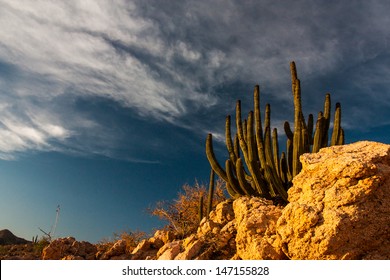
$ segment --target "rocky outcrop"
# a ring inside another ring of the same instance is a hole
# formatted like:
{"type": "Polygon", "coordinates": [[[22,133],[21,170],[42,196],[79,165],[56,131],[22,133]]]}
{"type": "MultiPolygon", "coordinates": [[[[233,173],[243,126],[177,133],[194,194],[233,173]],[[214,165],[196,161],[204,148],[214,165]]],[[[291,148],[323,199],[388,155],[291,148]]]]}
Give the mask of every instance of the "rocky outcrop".
{"type": "Polygon", "coordinates": [[[97,257],[97,258],[103,260],[111,260],[109,259],[118,260],[124,260],[129,258],[129,256],[126,249],[127,245],[125,240],[119,240],[115,242],[112,247],[109,248],[108,251],[104,252],[100,258],[98,254],[97,257]]]}
{"type": "Polygon", "coordinates": [[[50,260],[71,259],[77,259],[94,260],[97,252],[97,247],[89,242],[81,241],[77,241],[72,237],[67,237],[65,238],[60,238],[52,241],[48,246],[44,248],[42,256],[42,260],[50,260]]]}
{"type": "Polygon", "coordinates": [[[390,145],[365,141],[348,145],[331,147],[322,149],[316,154],[305,154],[300,158],[304,169],[293,179],[293,186],[288,193],[290,202],[284,210],[277,224],[277,232],[280,236],[284,253],[291,259],[390,259],[390,145]]]}
{"type": "Polygon", "coordinates": [[[15,236],[10,230],[6,229],[0,231],[0,245],[13,245],[24,244],[28,244],[32,242],[30,241],[28,241],[22,238],[15,236]]]}
{"type": "Polygon", "coordinates": [[[128,248],[125,240],[119,240],[98,252],[95,245],[85,242],[79,242],[72,238],[57,239],[44,249],[43,259],[139,259],[177,260],[230,259],[390,259],[390,145],[366,141],[342,146],[337,146],[321,149],[319,153],[301,155],[302,172],[294,178],[292,188],[288,191],[290,203],[286,207],[276,206],[271,202],[257,197],[241,197],[235,200],[229,199],[217,205],[215,210],[211,212],[208,219],[204,218],[201,222],[197,232],[183,239],[179,239],[169,231],[157,231],[154,236],[139,243],[136,248],[128,248]]]}
{"type": "Polygon", "coordinates": [[[215,210],[210,213],[209,219],[204,218],[201,222],[197,232],[182,240],[178,240],[165,244],[157,253],[157,259],[161,260],[165,260],[169,259],[174,260],[190,260],[213,259],[230,259],[235,253],[235,240],[234,238],[236,233],[234,225],[234,221],[233,200],[228,200],[217,205],[215,210]]]}
{"type": "Polygon", "coordinates": [[[303,168],[300,174],[293,179],[293,187],[288,191],[290,203],[283,209],[263,199],[243,197],[236,199],[233,203],[229,201],[219,204],[208,220],[204,219],[201,223],[197,234],[182,240],[166,244],[158,253],[159,259],[200,259],[204,258],[217,259],[340,259],[390,259],[390,145],[365,141],[348,145],[325,148],[316,154],[306,154],[301,157],[303,168]],[[217,254],[214,252],[226,252],[217,254]]]}

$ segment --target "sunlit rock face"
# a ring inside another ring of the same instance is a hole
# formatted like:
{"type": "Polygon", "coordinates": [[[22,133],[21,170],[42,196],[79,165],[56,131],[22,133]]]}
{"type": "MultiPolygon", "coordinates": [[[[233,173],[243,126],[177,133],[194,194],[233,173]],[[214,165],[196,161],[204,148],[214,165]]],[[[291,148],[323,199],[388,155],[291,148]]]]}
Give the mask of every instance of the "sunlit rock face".
{"type": "Polygon", "coordinates": [[[290,203],[285,207],[277,225],[277,232],[281,239],[283,251],[290,259],[390,259],[390,145],[366,141],[342,146],[335,146],[322,149],[319,153],[301,155],[301,160],[303,167],[302,171],[293,179],[293,186],[288,193],[290,203]]]}

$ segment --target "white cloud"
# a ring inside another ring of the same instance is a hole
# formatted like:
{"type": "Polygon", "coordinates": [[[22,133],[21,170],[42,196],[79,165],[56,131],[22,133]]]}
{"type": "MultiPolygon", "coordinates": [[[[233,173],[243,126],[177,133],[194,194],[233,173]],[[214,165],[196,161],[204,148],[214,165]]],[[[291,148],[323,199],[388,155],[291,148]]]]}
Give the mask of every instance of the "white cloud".
{"type": "Polygon", "coordinates": [[[49,122],[47,123],[40,122],[38,125],[34,126],[34,124],[27,124],[27,121],[13,119],[12,118],[4,119],[0,122],[1,125],[0,130],[0,158],[7,159],[12,158],[12,153],[25,151],[26,150],[51,150],[56,149],[50,145],[50,141],[54,139],[55,141],[64,140],[71,135],[70,131],[58,125],[53,124],[49,122]]]}
{"type": "Polygon", "coordinates": [[[331,73],[337,69],[344,69],[349,65],[358,65],[376,57],[380,53],[385,52],[390,38],[384,4],[357,1],[355,5],[343,4],[324,7],[299,0],[293,5],[282,4],[266,1],[259,1],[243,4],[238,1],[170,1],[163,4],[159,1],[75,1],[22,1],[0,0],[0,62],[13,68],[12,79],[0,76],[0,117],[2,121],[0,151],[22,151],[26,149],[50,149],[52,140],[63,142],[86,129],[99,129],[99,124],[74,110],[71,124],[67,119],[66,113],[49,107],[60,108],[58,102],[70,94],[78,98],[99,97],[109,98],[135,111],[140,116],[169,122],[188,128],[193,127],[189,121],[180,118],[209,108],[224,100],[224,96],[213,96],[213,89],[225,83],[239,81],[251,84],[260,83],[273,88],[281,100],[290,93],[288,89],[289,77],[288,62],[296,59],[301,77],[311,78],[331,73]],[[31,100],[39,101],[36,105],[31,100]]]}

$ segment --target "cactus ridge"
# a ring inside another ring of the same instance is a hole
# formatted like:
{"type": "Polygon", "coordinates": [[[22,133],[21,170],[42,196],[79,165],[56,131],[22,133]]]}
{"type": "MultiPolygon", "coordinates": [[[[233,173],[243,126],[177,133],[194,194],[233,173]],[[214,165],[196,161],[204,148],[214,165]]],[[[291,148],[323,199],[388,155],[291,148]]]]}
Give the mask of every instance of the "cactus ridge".
{"type": "Polygon", "coordinates": [[[293,98],[294,102],[294,124],[292,129],[289,122],[284,122],[284,130],[287,137],[286,146],[286,152],[279,152],[278,132],[276,128],[271,131],[271,106],[266,104],[263,124],[260,109],[260,86],[256,85],[253,92],[254,104],[254,110],[249,112],[247,119],[242,120],[241,101],[236,102],[236,117],[235,121],[237,132],[233,139],[231,132],[231,115],[226,117],[225,129],[226,145],[229,156],[225,163],[225,170],[218,162],[213,151],[212,134],[208,135],[206,141],[206,155],[213,171],[226,182],[227,191],[231,197],[236,198],[243,195],[258,196],[284,203],[288,203],[288,190],[292,184],[292,179],[301,171],[302,167],[299,157],[304,153],[317,152],[324,147],[344,144],[344,131],[341,126],[341,105],[337,102],[335,112],[332,134],[329,143],[331,100],[329,92],[325,95],[324,110],[319,112],[315,125],[313,114],[309,115],[306,122],[302,111],[301,92],[301,86],[298,77],[295,62],[291,62],[290,66],[293,98]]]}

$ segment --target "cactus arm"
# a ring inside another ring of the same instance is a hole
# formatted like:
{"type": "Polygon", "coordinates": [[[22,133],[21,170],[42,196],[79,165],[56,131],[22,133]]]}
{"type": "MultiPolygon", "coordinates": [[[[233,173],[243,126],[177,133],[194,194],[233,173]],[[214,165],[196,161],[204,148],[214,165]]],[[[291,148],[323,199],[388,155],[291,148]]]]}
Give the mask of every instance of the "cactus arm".
{"type": "Polygon", "coordinates": [[[208,217],[212,209],[213,205],[214,187],[215,177],[215,173],[213,169],[212,168],[210,173],[209,188],[208,194],[207,211],[207,217],[208,217]]]}
{"type": "Polygon", "coordinates": [[[226,144],[230,159],[231,159],[234,164],[237,160],[237,156],[234,150],[234,146],[232,141],[231,132],[231,119],[229,114],[226,118],[225,131],[226,144]]]}
{"type": "Polygon", "coordinates": [[[256,189],[252,187],[253,186],[249,183],[247,178],[246,177],[245,171],[243,165],[242,159],[240,157],[237,161],[236,166],[236,170],[237,178],[241,187],[241,189],[246,190],[246,193],[248,193],[248,195],[255,195],[256,193],[256,189]]]}
{"type": "Polygon", "coordinates": [[[240,151],[239,140],[237,132],[235,135],[233,147],[234,148],[234,152],[236,156],[237,159],[240,158],[240,151]]]}
{"type": "Polygon", "coordinates": [[[231,198],[235,199],[241,196],[241,195],[235,192],[229,184],[230,183],[226,182],[226,189],[230,197],[233,197],[231,198]]]}
{"type": "Polygon", "coordinates": [[[340,135],[341,131],[340,133],[341,126],[340,128],[341,118],[341,107],[340,103],[338,103],[336,104],[335,117],[333,127],[333,131],[331,141],[331,146],[339,144],[338,143],[338,142],[340,135]]]}
{"type": "Polygon", "coordinates": [[[338,145],[344,145],[345,143],[345,138],[344,129],[340,128],[340,136],[338,141],[338,145]]]}
{"type": "Polygon", "coordinates": [[[288,171],[287,160],[285,152],[282,152],[281,154],[279,167],[280,171],[280,176],[284,185],[287,186],[289,180],[288,177],[288,171]]]}
{"type": "Polygon", "coordinates": [[[207,158],[210,163],[211,167],[218,175],[221,178],[226,182],[228,181],[228,178],[226,173],[220,165],[217,160],[214,153],[213,148],[212,138],[212,134],[208,134],[206,141],[206,154],[207,158]]]}
{"type": "Polygon", "coordinates": [[[237,131],[240,147],[244,155],[244,158],[247,158],[248,155],[247,144],[245,140],[244,132],[243,127],[243,123],[241,117],[241,103],[239,99],[236,104],[236,123],[237,131]]]}
{"type": "Polygon", "coordinates": [[[279,163],[280,162],[279,153],[278,135],[277,130],[276,128],[273,129],[272,140],[273,156],[274,162],[274,166],[278,176],[281,176],[280,168],[279,163]]]}
{"type": "Polygon", "coordinates": [[[228,176],[228,182],[230,186],[234,192],[240,195],[244,195],[246,194],[244,190],[242,190],[239,183],[237,178],[235,176],[235,169],[230,159],[227,159],[225,163],[227,178],[228,176]]]}
{"type": "Polygon", "coordinates": [[[320,149],[322,146],[322,142],[324,130],[324,126],[325,126],[324,122],[326,122],[326,121],[323,116],[323,112],[319,112],[316,124],[316,128],[314,137],[313,142],[312,153],[317,153],[320,149]]]}
{"type": "Polygon", "coordinates": [[[303,149],[302,128],[302,121],[301,117],[302,113],[301,102],[300,87],[300,83],[298,79],[296,79],[293,84],[294,84],[294,129],[293,152],[293,163],[292,176],[294,177],[300,172],[301,168],[301,164],[299,160],[300,155],[303,153],[303,149]]]}
{"type": "Polygon", "coordinates": [[[287,155],[288,174],[288,176],[289,181],[291,181],[293,177],[292,175],[292,171],[293,165],[292,166],[293,158],[293,140],[290,140],[288,137],[286,145],[287,155]]]}
{"type": "Polygon", "coordinates": [[[327,93],[325,97],[324,108],[323,114],[324,122],[323,120],[322,135],[322,142],[320,148],[327,147],[329,139],[328,138],[328,133],[330,125],[330,118],[331,102],[331,98],[329,93],[327,93]]]}
{"type": "Polygon", "coordinates": [[[284,124],[284,130],[287,137],[289,139],[292,141],[293,141],[293,133],[291,129],[290,125],[288,121],[287,120],[284,124]]]}

